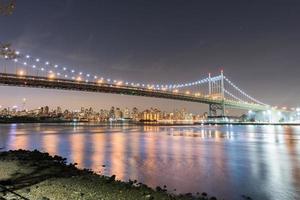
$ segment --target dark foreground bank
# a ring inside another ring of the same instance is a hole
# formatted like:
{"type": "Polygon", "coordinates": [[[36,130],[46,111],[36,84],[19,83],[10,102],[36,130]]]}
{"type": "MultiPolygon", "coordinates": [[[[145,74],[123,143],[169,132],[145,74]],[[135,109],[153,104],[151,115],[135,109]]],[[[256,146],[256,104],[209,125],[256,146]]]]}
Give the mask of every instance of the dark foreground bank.
{"type": "Polygon", "coordinates": [[[191,194],[179,195],[175,195],[168,193],[166,187],[162,188],[158,187],[154,190],[145,185],[135,181],[123,182],[115,180],[115,176],[109,177],[96,174],[89,170],[83,170],[79,169],[73,164],[67,164],[65,159],[58,156],[53,157],[46,153],[42,153],[38,151],[32,151],[18,150],[16,151],[0,152],[0,199],[7,199],[53,200],[74,199],[103,200],[179,200],[190,200],[194,199],[203,200],[216,200],[216,197],[208,197],[205,193],[192,195],[191,194]]]}

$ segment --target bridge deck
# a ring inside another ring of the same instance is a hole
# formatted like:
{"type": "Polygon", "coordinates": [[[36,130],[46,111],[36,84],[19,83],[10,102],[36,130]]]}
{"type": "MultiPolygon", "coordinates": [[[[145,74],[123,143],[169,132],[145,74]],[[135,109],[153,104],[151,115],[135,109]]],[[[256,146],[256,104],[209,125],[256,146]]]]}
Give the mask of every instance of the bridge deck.
{"type": "MultiPolygon", "coordinates": [[[[79,81],[64,79],[50,79],[46,77],[26,76],[21,76],[13,74],[8,74],[0,73],[0,85],[23,87],[41,88],[82,91],[93,92],[106,93],[119,94],[139,96],[152,97],[169,99],[178,100],[208,104],[223,104],[223,100],[219,99],[213,99],[209,97],[203,96],[197,96],[188,95],[180,93],[175,93],[168,91],[155,90],[146,88],[128,86],[111,84],[103,83],[89,82],[79,81]]],[[[224,105],[228,108],[246,109],[257,110],[267,110],[269,107],[257,104],[233,101],[224,99],[224,105]]]]}

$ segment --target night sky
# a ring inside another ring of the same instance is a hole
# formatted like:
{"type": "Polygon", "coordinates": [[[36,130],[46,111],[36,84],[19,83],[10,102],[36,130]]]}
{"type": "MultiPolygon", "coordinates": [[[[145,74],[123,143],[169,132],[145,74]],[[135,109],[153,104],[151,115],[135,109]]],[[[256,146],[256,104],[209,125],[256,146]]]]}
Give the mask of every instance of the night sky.
{"type": "MultiPolygon", "coordinates": [[[[17,7],[12,16],[0,16],[0,41],[13,43],[13,47],[29,54],[52,61],[59,64],[100,74],[106,77],[123,80],[166,83],[181,82],[198,79],[206,76],[208,72],[219,73],[220,68],[224,69],[226,75],[243,89],[253,96],[268,104],[293,107],[300,106],[300,89],[299,85],[300,63],[300,1],[294,0],[245,1],[153,0],[118,1],[112,0],[101,1],[97,0],[50,0],[17,0],[17,7]]],[[[82,106],[91,106],[97,108],[115,106],[137,106],[141,108],[155,106],[167,110],[179,107],[185,107],[192,111],[197,111],[204,106],[193,103],[147,98],[102,94],[7,87],[0,87],[1,96],[0,105],[9,106],[20,104],[23,97],[28,99],[27,104],[28,108],[46,105],[68,108],[78,108],[82,106]]]]}

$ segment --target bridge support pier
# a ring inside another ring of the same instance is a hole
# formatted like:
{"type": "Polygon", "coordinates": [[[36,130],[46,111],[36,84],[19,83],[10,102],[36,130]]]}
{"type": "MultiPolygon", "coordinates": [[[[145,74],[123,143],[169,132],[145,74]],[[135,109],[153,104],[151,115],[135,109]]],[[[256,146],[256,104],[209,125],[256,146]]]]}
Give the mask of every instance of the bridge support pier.
{"type": "Polygon", "coordinates": [[[225,106],[223,101],[223,104],[219,105],[221,104],[209,104],[209,115],[210,117],[223,116],[224,118],[225,114],[225,106]],[[221,114],[219,115],[218,116],[218,111],[221,111],[221,114]]]}

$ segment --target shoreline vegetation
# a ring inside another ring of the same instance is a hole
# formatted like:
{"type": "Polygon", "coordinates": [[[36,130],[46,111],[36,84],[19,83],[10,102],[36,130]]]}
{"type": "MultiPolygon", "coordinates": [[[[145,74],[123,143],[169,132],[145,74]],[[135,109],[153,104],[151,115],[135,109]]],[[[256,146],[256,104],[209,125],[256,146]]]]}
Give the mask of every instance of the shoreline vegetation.
{"type": "Polygon", "coordinates": [[[13,200],[62,200],[66,199],[95,200],[217,200],[217,197],[210,197],[205,193],[190,194],[190,193],[177,195],[169,193],[166,186],[161,187],[157,186],[155,190],[142,183],[130,180],[127,182],[116,180],[115,174],[110,177],[97,174],[90,170],[86,169],[77,169],[76,164],[67,164],[66,159],[59,156],[51,156],[47,153],[43,153],[36,150],[33,151],[21,150],[0,152],[0,199],[13,200]]]}

